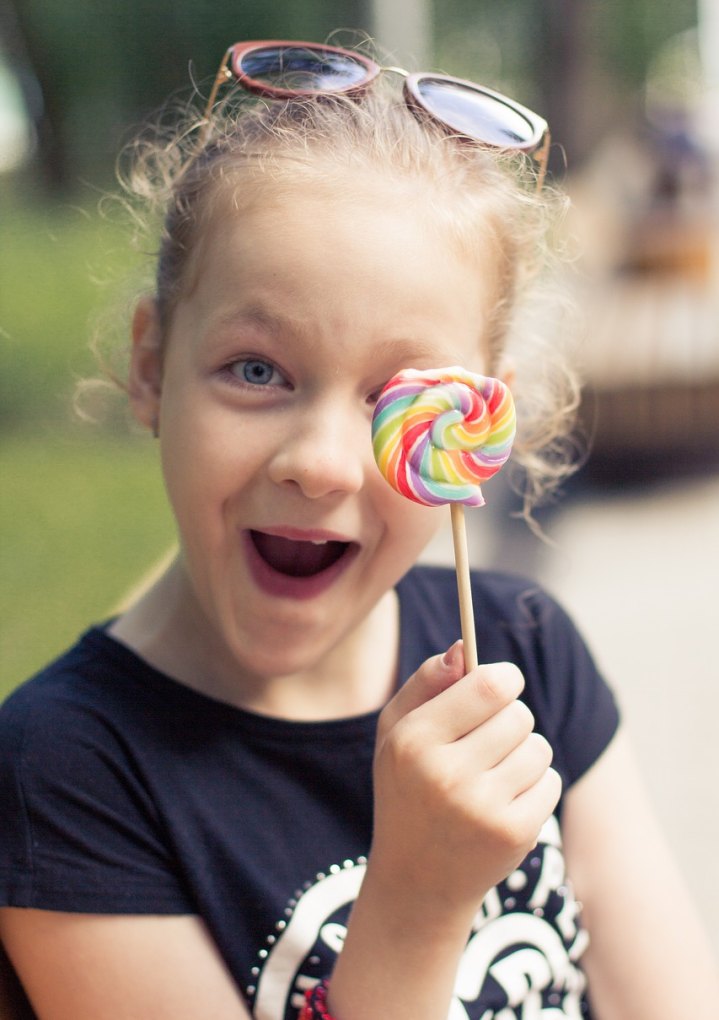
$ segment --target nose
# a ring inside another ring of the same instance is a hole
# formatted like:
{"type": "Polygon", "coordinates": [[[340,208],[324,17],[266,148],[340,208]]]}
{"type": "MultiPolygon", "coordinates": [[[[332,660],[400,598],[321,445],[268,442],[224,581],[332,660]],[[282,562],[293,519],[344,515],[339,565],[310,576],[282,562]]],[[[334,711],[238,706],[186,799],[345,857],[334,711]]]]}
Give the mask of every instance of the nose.
{"type": "Polygon", "coordinates": [[[333,494],[352,494],[358,492],[363,485],[368,458],[372,459],[370,423],[360,413],[354,412],[345,405],[306,409],[301,416],[294,416],[281,431],[277,447],[269,465],[269,476],[276,485],[297,486],[307,498],[317,499],[333,494]]]}

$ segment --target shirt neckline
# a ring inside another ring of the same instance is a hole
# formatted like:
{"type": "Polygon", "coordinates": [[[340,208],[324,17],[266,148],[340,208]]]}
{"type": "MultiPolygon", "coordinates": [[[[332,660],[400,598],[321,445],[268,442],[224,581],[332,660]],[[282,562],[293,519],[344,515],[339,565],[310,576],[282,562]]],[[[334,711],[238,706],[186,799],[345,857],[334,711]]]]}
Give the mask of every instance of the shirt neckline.
{"type": "MultiPolygon", "coordinates": [[[[111,618],[90,628],[83,636],[80,643],[91,646],[119,664],[127,674],[128,682],[135,681],[137,687],[147,692],[166,696],[168,703],[183,704],[192,710],[213,714],[227,723],[251,730],[255,734],[276,735],[280,733],[286,737],[294,734],[303,739],[310,737],[331,737],[336,734],[366,734],[368,727],[375,728],[381,707],[369,712],[326,720],[297,720],[267,715],[228,703],[187,685],[151,665],[136,652],[107,632],[115,618],[111,618]]],[[[409,600],[402,597],[407,574],[395,587],[399,605],[398,688],[407,678],[406,673],[409,656],[409,634],[411,627],[409,600]]]]}

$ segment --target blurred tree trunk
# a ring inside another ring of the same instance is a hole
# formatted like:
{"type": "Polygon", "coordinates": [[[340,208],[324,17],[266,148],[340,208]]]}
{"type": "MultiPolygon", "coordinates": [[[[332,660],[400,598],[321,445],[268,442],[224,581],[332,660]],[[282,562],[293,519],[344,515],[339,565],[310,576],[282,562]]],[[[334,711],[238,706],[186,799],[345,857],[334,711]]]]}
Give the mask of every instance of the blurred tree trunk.
{"type": "Polygon", "coordinates": [[[36,23],[30,14],[28,5],[12,0],[3,0],[2,34],[25,99],[28,112],[33,120],[37,134],[38,156],[44,183],[50,191],[59,191],[65,187],[69,178],[68,154],[64,141],[64,132],[62,124],[63,104],[62,95],[54,85],[62,78],[53,67],[52,52],[36,29],[36,23]]]}
{"type": "Polygon", "coordinates": [[[550,169],[562,175],[565,160],[570,167],[576,167],[587,153],[589,141],[583,129],[584,120],[581,109],[586,95],[585,72],[591,49],[590,33],[591,29],[592,0],[533,0],[534,18],[537,42],[535,68],[537,85],[542,101],[540,108],[550,125],[553,138],[561,143],[561,150],[552,153],[550,169]]]}
{"type": "Polygon", "coordinates": [[[390,52],[396,60],[409,65],[411,69],[429,69],[432,64],[433,41],[432,18],[434,6],[432,0],[363,0],[363,13],[372,35],[379,47],[390,52]]]}

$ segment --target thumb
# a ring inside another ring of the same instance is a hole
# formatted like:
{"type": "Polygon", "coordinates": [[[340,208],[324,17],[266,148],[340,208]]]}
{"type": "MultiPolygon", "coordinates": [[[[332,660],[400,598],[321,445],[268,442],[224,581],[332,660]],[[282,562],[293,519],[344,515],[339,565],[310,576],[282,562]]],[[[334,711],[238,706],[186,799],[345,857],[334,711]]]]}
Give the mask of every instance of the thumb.
{"type": "Polygon", "coordinates": [[[461,679],[465,672],[464,652],[462,640],[458,640],[442,655],[437,655],[427,659],[411,677],[407,680],[381,713],[379,727],[380,733],[386,733],[402,718],[415,709],[429,701],[461,679]]]}

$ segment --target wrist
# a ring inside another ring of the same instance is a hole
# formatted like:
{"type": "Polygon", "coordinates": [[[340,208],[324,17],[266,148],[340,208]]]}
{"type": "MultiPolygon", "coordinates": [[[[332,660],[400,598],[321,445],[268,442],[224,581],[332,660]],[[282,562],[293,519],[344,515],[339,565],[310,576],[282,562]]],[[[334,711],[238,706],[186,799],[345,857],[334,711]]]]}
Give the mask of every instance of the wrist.
{"type": "Polygon", "coordinates": [[[468,938],[474,918],[482,903],[483,895],[460,897],[434,876],[423,877],[413,873],[409,867],[401,870],[400,878],[370,857],[362,887],[363,899],[380,914],[384,915],[384,931],[396,933],[416,932],[418,936],[432,932],[433,940],[440,938],[446,943],[457,941],[462,943],[468,938]]]}
{"type": "Polygon", "coordinates": [[[468,939],[476,910],[472,907],[457,910],[430,903],[429,899],[399,895],[369,868],[350,917],[344,947],[338,958],[331,980],[320,993],[309,1014],[303,1015],[302,1020],[363,1020],[377,1013],[377,1004],[382,1003],[382,1012],[392,1016],[393,1020],[433,1020],[448,1013],[456,978],[457,968],[468,939]],[[324,1009],[325,1018],[317,1009],[324,1009]]]}

